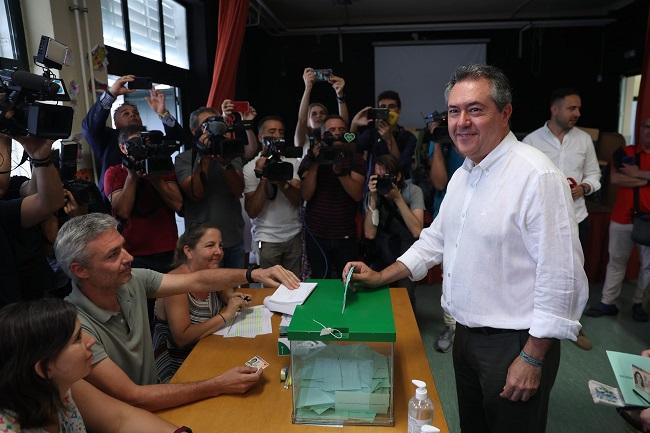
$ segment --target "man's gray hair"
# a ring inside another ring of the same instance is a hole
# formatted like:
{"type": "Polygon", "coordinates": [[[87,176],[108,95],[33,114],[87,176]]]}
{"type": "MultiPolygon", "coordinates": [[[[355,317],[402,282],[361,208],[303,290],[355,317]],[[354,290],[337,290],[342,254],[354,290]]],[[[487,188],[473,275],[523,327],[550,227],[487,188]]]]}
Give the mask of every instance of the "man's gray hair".
{"type": "Polygon", "coordinates": [[[102,233],[108,230],[117,228],[118,224],[117,220],[108,214],[98,213],[91,213],[72,218],[61,226],[54,243],[54,250],[57,261],[62,269],[72,280],[77,281],[70,268],[71,264],[75,262],[85,265],[88,263],[88,259],[87,244],[98,237],[102,233]]]}
{"type": "Polygon", "coordinates": [[[463,65],[458,67],[453,74],[445,89],[445,97],[448,101],[448,96],[452,88],[459,82],[469,80],[475,81],[481,79],[485,79],[490,82],[491,92],[491,96],[500,112],[508,105],[512,103],[512,91],[510,83],[507,77],[502,70],[494,66],[478,64],[472,64],[470,65],[463,65]]]}
{"type": "Polygon", "coordinates": [[[195,131],[199,126],[198,119],[200,115],[204,113],[209,112],[215,115],[219,115],[219,112],[215,108],[203,106],[195,110],[190,114],[189,121],[189,126],[191,131],[195,131]]]}

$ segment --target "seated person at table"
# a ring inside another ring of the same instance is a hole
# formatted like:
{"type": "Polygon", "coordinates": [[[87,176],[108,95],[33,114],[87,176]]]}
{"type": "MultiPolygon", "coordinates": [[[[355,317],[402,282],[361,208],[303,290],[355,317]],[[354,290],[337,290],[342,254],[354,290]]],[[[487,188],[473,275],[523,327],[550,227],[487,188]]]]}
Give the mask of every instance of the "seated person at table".
{"type": "Polygon", "coordinates": [[[128,405],[105,394],[83,379],[91,369],[91,349],[95,342],[94,338],[82,332],[75,307],[60,299],[49,298],[35,301],[11,304],[0,310],[0,432],[7,433],[29,432],[34,433],[85,433],[86,429],[97,432],[125,432],[129,431],[145,433],[177,432],[176,427],[148,412],[128,405]]]}
{"type": "Polygon", "coordinates": [[[132,257],[124,248],[124,239],[117,230],[117,221],[109,215],[95,213],[73,218],[61,226],[54,246],[56,257],[62,268],[72,280],[73,289],[67,300],[77,306],[82,328],[98,341],[92,348],[94,363],[87,380],[110,395],[121,400],[152,411],[181,405],[226,393],[244,393],[259,380],[261,372],[244,366],[235,367],[218,376],[192,383],[160,384],[155,372],[153,350],[146,304],[147,297],[164,297],[194,291],[214,291],[256,281],[275,288],[281,283],[295,290],[300,283],[295,275],[280,266],[267,269],[207,269],[185,274],[162,274],[146,269],[131,269],[132,257]]]}
{"type": "MultiPolygon", "coordinates": [[[[231,287],[218,292],[190,292],[159,299],[156,302],[153,342],[156,371],[161,382],[167,383],[175,373],[198,340],[222,328],[232,321],[239,310],[247,305],[244,294],[237,292],[231,287]]],[[[217,269],[223,257],[221,233],[218,228],[206,224],[191,227],[178,240],[174,258],[174,268],[170,274],[185,274],[205,269],[217,269]]]]}

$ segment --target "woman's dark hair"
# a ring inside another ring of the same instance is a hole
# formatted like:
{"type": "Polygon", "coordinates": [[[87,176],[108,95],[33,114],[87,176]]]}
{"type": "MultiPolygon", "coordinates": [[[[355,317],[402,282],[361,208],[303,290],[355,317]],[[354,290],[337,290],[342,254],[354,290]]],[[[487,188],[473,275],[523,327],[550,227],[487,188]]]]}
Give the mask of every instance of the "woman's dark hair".
{"type": "Polygon", "coordinates": [[[198,225],[193,225],[187,228],[187,229],[179,238],[176,245],[172,266],[172,269],[187,263],[187,258],[184,252],[184,247],[188,245],[191,249],[195,248],[199,241],[209,229],[221,230],[215,225],[209,224],[202,224],[198,225]]]}
{"type": "Polygon", "coordinates": [[[77,318],[77,312],[74,306],[60,299],[49,298],[39,300],[10,304],[0,310],[0,409],[14,412],[22,429],[42,427],[48,424],[62,407],[59,390],[54,382],[37,374],[34,366],[40,361],[46,370],[48,363],[57,357],[69,341],[74,331],[77,318]]]}
{"type": "Polygon", "coordinates": [[[393,156],[389,154],[384,154],[376,158],[375,163],[384,167],[388,173],[397,177],[399,173],[402,175],[400,179],[396,181],[396,185],[398,189],[402,189],[404,185],[404,177],[398,160],[393,156]]]}

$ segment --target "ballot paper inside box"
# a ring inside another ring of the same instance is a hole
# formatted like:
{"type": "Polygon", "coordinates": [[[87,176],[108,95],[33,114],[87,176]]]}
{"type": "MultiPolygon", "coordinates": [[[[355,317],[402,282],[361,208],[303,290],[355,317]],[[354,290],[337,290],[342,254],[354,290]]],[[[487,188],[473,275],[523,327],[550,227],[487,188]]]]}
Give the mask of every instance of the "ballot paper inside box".
{"type": "Polygon", "coordinates": [[[347,294],[346,308],[342,313],[343,285],[340,280],[314,280],[320,283],[305,304],[297,307],[287,332],[290,345],[293,401],[292,422],[300,424],[364,425],[394,425],[393,399],[394,395],[393,376],[394,345],[396,337],[389,289],[385,287],[377,289],[365,289],[347,294]]]}

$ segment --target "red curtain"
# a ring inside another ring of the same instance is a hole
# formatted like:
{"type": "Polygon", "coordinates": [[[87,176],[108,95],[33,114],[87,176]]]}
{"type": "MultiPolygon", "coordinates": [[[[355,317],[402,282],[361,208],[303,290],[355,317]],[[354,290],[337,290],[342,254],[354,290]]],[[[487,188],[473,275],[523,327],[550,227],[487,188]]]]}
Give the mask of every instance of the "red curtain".
{"type": "Polygon", "coordinates": [[[219,109],[223,100],[233,98],[234,96],[238,63],[246,27],[249,4],[249,0],[220,0],[218,21],[217,44],[211,89],[206,105],[219,109]]]}
{"type": "Polygon", "coordinates": [[[636,137],[635,143],[639,143],[639,136],[640,126],[645,118],[650,117],[650,83],[648,82],[650,79],[650,7],[648,13],[648,21],[646,29],[646,36],[645,40],[641,80],[638,98],[635,129],[636,137]]]}

